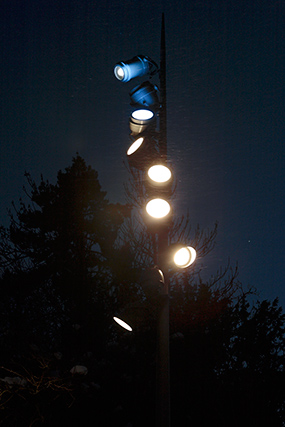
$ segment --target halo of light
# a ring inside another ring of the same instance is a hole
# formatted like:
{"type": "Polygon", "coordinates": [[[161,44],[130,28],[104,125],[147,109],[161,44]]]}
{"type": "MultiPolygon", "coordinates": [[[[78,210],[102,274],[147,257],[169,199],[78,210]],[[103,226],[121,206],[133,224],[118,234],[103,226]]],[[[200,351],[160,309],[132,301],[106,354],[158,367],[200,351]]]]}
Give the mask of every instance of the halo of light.
{"type": "Polygon", "coordinates": [[[146,206],[146,210],[148,214],[152,217],[157,219],[161,219],[165,217],[169,214],[171,207],[170,209],[170,204],[165,200],[163,199],[157,198],[149,201],[146,206]]]}
{"type": "Polygon", "coordinates": [[[121,319],[117,317],[114,316],[113,318],[115,322],[125,329],[131,332],[132,330],[131,326],[129,325],[121,319]]]}
{"type": "Polygon", "coordinates": [[[148,171],[148,175],[151,180],[157,183],[165,183],[169,181],[172,175],[170,169],[167,167],[163,165],[153,165],[155,166],[151,166],[148,171]]]}
{"type": "Polygon", "coordinates": [[[189,266],[195,261],[196,257],[196,251],[194,248],[187,246],[188,247],[183,247],[181,248],[175,253],[174,258],[174,262],[178,268],[185,268],[189,266]]]}

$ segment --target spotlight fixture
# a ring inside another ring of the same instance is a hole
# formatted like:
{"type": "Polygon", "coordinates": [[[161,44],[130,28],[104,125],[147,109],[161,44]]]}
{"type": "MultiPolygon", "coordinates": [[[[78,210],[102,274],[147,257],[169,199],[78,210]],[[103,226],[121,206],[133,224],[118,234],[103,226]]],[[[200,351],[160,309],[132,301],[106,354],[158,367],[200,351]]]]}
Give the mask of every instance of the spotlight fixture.
{"type": "Polygon", "coordinates": [[[157,155],[157,153],[154,140],[146,135],[139,136],[138,135],[127,150],[127,154],[128,162],[131,167],[135,167],[137,169],[142,170],[146,169],[146,168],[149,163],[150,159],[157,155]]]}
{"type": "Polygon", "coordinates": [[[155,164],[149,168],[147,174],[150,180],[153,185],[163,185],[167,183],[171,180],[172,176],[171,170],[166,166],[161,164],[155,164]]]}
{"type": "Polygon", "coordinates": [[[114,316],[113,319],[115,322],[123,328],[131,332],[132,332],[132,327],[127,323],[123,320],[118,317],[114,316]]]}
{"type": "Polygon", "coordinates": [[[176,266],[180,268],[185,268],[189,266],[195,261],[196,257],[196,251],[193,247],[187,246],[183,246],[185,247],[181,247],[175,252],[173,260],[176,266]]]}
{"type": "Polygon", "coordinates": [[[130,91],[129,95],[131,99],[131,105],[135,105],[139,106],[150,107],[157,109],[159,108],[158,87],[153,85],[153,84],[148,81],[146,81],[136,87],[130,91]]]}
{"type": "Polygon", "coordinates": [[[153,307],[148,305],[147,301],[140,301],[135,302],[127,305],[121,309],[118,310],[113,317],[113,320],[121,327],[126,330],[130,332],[136,331],[142,328],[148,328],[156,315],[155,311],[153,307]]]}
{"type": "Polygon", "coordinates": [[[155,116],[154,112],[148,109],[140,109],[133,111],[131,115],[129,120],[129,124],[131,132],[131,135],[137,135],[143,132],[148,128],[155,125],[155,116]]]}
{"type": "Polygon", "coordinates": [[[133,78],[143,76],[148,74],[153,75],[158,71],[158,67],[156,63],[147,56],[139,55],[129,60],[120,62],[115,65],[114,70],[115,77],[120,81],[127,82],[133,78]]]}
{"type": "Polygon", "coordinates": [[[171,208],[169,203],[165,200],[160,198],[156,198],[151,200],[146,204],[146,211],[152,218],[157,219],[163,219],[163,218],[167,217],[170,212],[171,208]]]}

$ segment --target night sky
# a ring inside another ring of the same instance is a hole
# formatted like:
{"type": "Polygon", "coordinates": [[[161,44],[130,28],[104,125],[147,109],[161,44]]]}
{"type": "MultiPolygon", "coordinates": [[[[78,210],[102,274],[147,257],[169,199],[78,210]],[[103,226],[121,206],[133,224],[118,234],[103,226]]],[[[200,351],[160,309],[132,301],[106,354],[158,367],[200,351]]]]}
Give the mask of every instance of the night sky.
{"type": "Polygon", "coordinates": [[[285,2],[269,0],[209,1],[205,0],[145,1],[116,0],[92,1],[2,0],[0,18],[1,49],[0,202],[0,223],[8,225],[7,208],[21,196],[25,169],[39,182],[40,175],[54,183],[59,169],[67,167],[77,152],[98,172],[101,184],[111,202],[124,202],[124,184],[128,177],[124,164],[125,152],[129,145],[129,131],[128,120],[131,110],[128,93],[138,82],[121,83],[112,75],[115,63],[139,54],[147,55],[159,63],[161,16],[165,12],[168,116],[168,149],[178,183],[174,211],[180,214],[189,212],[193,226],[210,227],[218,220],[219,226],[216,248],[211,254],[198,262],[206,279],[221,266],[226,266],[229,258],[233,267],[238,260],[241,283],[257,287],[261,299],[278,297],[285,308],[284,265],[284,151],[285,127],[284,122],[285,76],[285,2]]]}

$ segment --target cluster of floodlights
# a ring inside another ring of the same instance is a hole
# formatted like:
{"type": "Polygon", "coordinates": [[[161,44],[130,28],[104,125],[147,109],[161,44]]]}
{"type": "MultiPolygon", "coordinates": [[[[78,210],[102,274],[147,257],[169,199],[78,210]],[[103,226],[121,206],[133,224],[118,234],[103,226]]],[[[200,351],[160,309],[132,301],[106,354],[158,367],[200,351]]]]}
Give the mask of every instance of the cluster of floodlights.
{"type": "MultiPolygon", "coordinates": [[[[127,157],[130,166],[145,172],[147,189],[150,197],[145,206],[145,216],[146,222],[151,223],[156,227],[168,220],[171,215],[171,206],[166,197],[170,192],[172,184],[173,176],[165,158],[160,155],[157,140],[158,133],[156,129],[157,125],[157,119],[161,107],[159,97],[159,89],[149,81],[145,81],[130,91],[131,105],[135,108],[131,114],[129,120],[131,144],[127,151],[127,157]]],[[[115,77],[120,81],[127,82],[134,78],[148,75],[152,76],[159,71],[156,63],[147,56],[139,55],[130,60],[117,63],[114,68],[115,77]]],[[[192,247],[179,245],[173,256],[173,260],[176,266],[180,268],[185,268],[192,264],[196,258],[196,251],[192,247]]]]}
{"type": "MultiPolygon", "coordinates": [[[[131,144],[127,151],[127,155],[130,166],[145,171],[147,179],[148,193],[152,195],[146,204],[145,211],[157,224],[163,220],[169,218],[171,214],[171,206],[164,196],[168,193],[172,183],[172,173],[166,162],[159,153],[156,140],[157,135],[156,128],[156,119],[160,109],[159,89],[149,81],[145,81],[130,91],[131,105],[136,109],[131,113],[129,121],[131,144]]],[[[134,78],[148,75],[152,76],[159,71],[156,63],[147,56],[139,55],[129,60],[120,62],[115,65],[114,70],[115,77],[120,81],[127,82],[134,78]]],[[[174,261],[176,265],[181,268],[187,267],[195,261],[196,255],[196,251],[192,248],[188,246],[183,246],[174,254],[174,261]]]]}

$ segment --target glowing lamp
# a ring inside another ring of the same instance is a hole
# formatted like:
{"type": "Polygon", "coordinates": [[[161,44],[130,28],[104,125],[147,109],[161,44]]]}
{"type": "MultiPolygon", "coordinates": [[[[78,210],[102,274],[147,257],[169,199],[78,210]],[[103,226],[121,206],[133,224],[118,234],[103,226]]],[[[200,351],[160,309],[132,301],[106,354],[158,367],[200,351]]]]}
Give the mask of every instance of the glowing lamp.
{"type": "Polygon", "coordinates": [[[148,176],[153,183],[159,184],[163,184],[168,183],[172,176],[172,174],[169,168],[163,165],[159,164],[150,167],[147,172],[148,176]]]}
{"type": "Polygon", "coordinates": [[[146,109],[138,109],[133,112],[130,117],[129,122],[130,128],[132,135],[137,135],[145,131],[150,125],[154,125],[155,123],[155,115],[153,111],[146,109]]]}
{"type": "Polygon", "coordinates": [[[138,136],[133,142],[130,146],[127,151],[127,156],[129,165],[138,169],[143,170],[146,168],[146,164],[149,164],[150,159],[157,154],[155,146],[154,141],[146,136],[138,136]]]}
{"type": "Polygon", "coordinates": [[[146,206],[146,212],[153,218],[158,219],[162,219],[166,217],[169,213],[171,209],[170,205],[166,200],[158,198],[156,198],[149,201],[146,206]]]}
{"type": "Polygon", "coordinates": [[[134,303],[129,304],[114,314],[113,319],[116,323],[118,325],[122,328],[130,332],[138,330],[145,327],[149,327],[151,321],[155,313],[153,313],[154,310],[146,304],[146,301],[141,301],[141,300],[134,303]]]}
{"type": "Polygon", "coordinates": [[[136,151],[140,149],[140,148],[144,142],[145,137],[139,137],[133,142],[127,151],[127,155],[130,156],[136,152],[136,151]]]}
{"type": "Polygon", "coordinates": [[[189,246],[185,246],[176,251],[175,255],[174,256],[174,262],[177,267],[181,268],[185,268],[189,266],[195,261],[196,257],[196,253],[195,249],[189,246]]]}
{"type": "Polygon", "coordinates": [[[113,319],[115,322],[123,328],[131,332],[132,332],[132,327],[127,323],[123,320],[115,316],[114,315],[113,319]]]}
{"type": "Polygon", "coordinates": [[[140,55],[136,56],[130,60],[120,62],[115,65],[114,70],[115,77],[120,81],[127,82],[133,78],[143,76],[147,74],[153,75],[157,72],[158,68],[155,62],[146,56],[140,55]]]}
{"type": "Polygon", "coordinates": [[[117,79],[123,81],[124,81],[125,76],[125,72],[122,64],[122,66],[120,65],[116,65],[114,69],[114,73],[117,79]]]}

